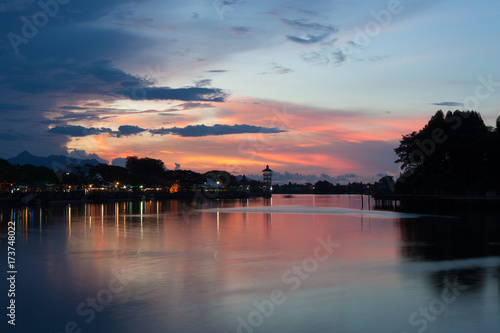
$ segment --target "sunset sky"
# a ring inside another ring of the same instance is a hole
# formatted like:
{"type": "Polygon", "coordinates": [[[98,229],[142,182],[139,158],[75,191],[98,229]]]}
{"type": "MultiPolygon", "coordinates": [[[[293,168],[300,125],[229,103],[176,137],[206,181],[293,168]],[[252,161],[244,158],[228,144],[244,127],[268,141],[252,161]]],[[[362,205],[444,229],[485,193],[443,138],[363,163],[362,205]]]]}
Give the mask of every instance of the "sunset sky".
{"type": "Polygon", "coordinates": [[[99,157],[110,162],[131,155],[163,159],[167,167],[204,171],[219,169],[241,174],[258,174],[268,164],[277,172],[323,177],[328,174],[333,180],[378,180],[382,174],[399,174],[393,151],[402,135],[420,129],[437,110],[473,109],[480,112],[487,125],[493,125],[500,112],[500,1],[378,0],[266,0],[193,0],[187,1],[153,0],[122,1],[74,0],[10,1],[0,0],[0,158],[10,158],[25,150],[40,156],[70,153],[82,157],[99,157]]]}

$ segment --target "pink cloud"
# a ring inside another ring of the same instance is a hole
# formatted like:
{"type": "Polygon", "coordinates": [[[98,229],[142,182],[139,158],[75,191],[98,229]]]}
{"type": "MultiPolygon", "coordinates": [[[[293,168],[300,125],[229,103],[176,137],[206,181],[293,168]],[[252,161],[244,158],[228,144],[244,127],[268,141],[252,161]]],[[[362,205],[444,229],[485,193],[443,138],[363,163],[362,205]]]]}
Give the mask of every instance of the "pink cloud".
{"type": "MultiPolygon", "coordinates": [[[[270,134],[262,133],[196,137],[181,137],[177,135],[153,135],[148,132],[120,138],[103,134],[89,138],[72,139],[68,146],[75,148],[97,153],[102,157],[109,160],[130,155],[148,156],[161,159],[168,165],[181,164],[183,168],[204,171],[211,169],[222,169],[244,173],[259,173],[266,164],[271,164],[282,172],[341,174],[354,172],[359,174],[372,175],[382,172],[397,172],[393,150],[402,134],[406,134],[416,129],[415,124],[425,124],[425,117],[415,117],[391,116],[387,114],[374,114],[361,110],[341,110],[314,108],[293,104],[287,104],[241,97],[235,97],[216,108],[197,108],[176,113],[177,117],[165,117],[152,112],[145,114],[130,113],[117,114],[112,123],[116,128],[120,125],[132,125],[147,129],[156,129],[164,126],[163,119],[169,119],[169,126],[179,127],[197,124],[222,124],[226,125],[245,124],[256,126],[281,128],[287,132],[270,134]]],[[[92,121],[88,121],[87,125],[92,125],[92,121]]]]}

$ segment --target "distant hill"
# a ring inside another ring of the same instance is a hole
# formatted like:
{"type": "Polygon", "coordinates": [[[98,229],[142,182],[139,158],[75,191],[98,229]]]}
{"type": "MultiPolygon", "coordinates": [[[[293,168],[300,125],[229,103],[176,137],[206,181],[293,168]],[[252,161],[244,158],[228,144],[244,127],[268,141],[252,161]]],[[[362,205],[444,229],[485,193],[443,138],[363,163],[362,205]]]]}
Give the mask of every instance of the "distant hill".
{"type": "Polygon", "coordinates": [[[29,152],[25,151],[12,158],[8,159],[9,162],[14,165],[18,164],[21,165],[30,164],[36,166],[44,166],[50,168],[56,172],[63,169],[70,164],[87,165],[85,164],[97,165],[101,163],[95,159],[82,159],[72,158],[67,156],[61,155],[51,155],[47,157],[43,157],[31,155],[29,152]]]}

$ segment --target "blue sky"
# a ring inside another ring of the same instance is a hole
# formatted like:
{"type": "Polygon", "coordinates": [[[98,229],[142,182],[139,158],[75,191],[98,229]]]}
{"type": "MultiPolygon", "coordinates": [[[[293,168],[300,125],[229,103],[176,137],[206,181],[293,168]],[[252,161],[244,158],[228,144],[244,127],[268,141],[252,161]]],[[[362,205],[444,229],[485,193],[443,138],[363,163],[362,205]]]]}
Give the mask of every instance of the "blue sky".
{"type": "Polygon", "coordinates": [[[35,1],[0,1],[0,83],[1,157],[11,157],[24,150],[40,156],[77,150],[80,155],[97,154],[108,161],[133,155],[161,158],[170,168],[177,164],[193,170],[223,169],[238,173],[256,173],[269,163],[276,171],[303,174],[356,175],[358,179],[374,180],[381,173],[398,174],[393,151],[401,135],[420,129],[437,110],[473,109],[480,112],[488,125],[492,125],[500,112],[499,21],[500,3],[492,1],[334,1],[244,1],[234,0],[180,1],[125,1],[67,0],[35,1]]]}

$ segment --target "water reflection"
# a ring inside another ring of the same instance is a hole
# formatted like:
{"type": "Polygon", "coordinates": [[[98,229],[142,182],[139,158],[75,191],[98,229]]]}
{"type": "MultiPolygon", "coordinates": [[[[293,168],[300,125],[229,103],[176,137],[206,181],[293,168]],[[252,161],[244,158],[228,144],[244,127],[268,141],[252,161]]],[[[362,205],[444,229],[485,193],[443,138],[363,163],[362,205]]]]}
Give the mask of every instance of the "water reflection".
{"type": "Polygon", "coordinates": [[[402,256],[409,259],[416,260],[452,260],[500,255],[500,225],[498,217],[490,216],[485,216],[480,218],[447,218],[430,217],[419,219],[402,219],[401,224],[401,237],[404,245],[401,249],[402,256]]]}
{"type": "MultiPolygon", "coordinates": [[[[436,217],[410,220],[402,219],[400,223],[401,229],[401,255],[403,259],[419,263],[411,269],[403,265],[404,274],[412,277],[423,285],[427,286],[433,299],[440,300],[442,294],[448,284],[452,282],[461,286],[462,290],[456,302],[461,304],[462,315],[469,319],[493,311],[496,317],[500,315],[499,296],[499,276],[498,271],[500,251],[500,228],[498,216],[479,216],[464,218],[440,218],[436,217]]],[[[449,323],[450,331],[457,331],[464,328],[464,322],[457,320],[461,325],[449,323]]],[[[453,303],[450,307],[459,306],[453,303]]]]}
{"type": "Polygon", "coordinates": [[[0,210],[1,230],[12,218],[18,223],[19,280],[19,313],[31,319],[19,319],[21,331],[62,332],[67,321],[74,321],[83,332],[178,332],[183,331],[236,332],[241,319],[246,321],[256,310],[255,302],[269,300],[272,290],[283,290],[287,301],[276,306],[271,317],[264,316],[261,326],[251,328],[256,332],[301,332],[324,331],[347,332],[416,332],[419,326],[410,326],[408,319],[413,312],[439,298],[448,284],[455,281],[468,288],[427,328],[425,332],[469,332],[474,322],[474,332],[492,332],[500,325],[499,286],[500,265],[498,251],[500,242],[497,218],[489,217],[471,219],[427,217],[418,219],[382,218],[360,214],[347,215],[222,212],[209,213],[195,208],[223,208],[269,206],[339,207],[361,209],[360,196],[275,196],[271,199],[250,199],[206,202],[193,206],[176,201],[160,202],[151,201],[72,205],[0,210]],[[81,303],[104,294],[113,278],[124,272],[133,276],[119,293],[112,293],[112,300],[87,324],[90,315],[79,315],[76,310],[81,303]],[[319,239],[341,243],[326,260],[320,261],[308,271],[298,270],[307,259],[313,258],[319,239]],[[298,271],[288,278],[299,278],[300,287],[292,291],[295,279],[283,279],[283,275],[293,269],[298,271]]]}

